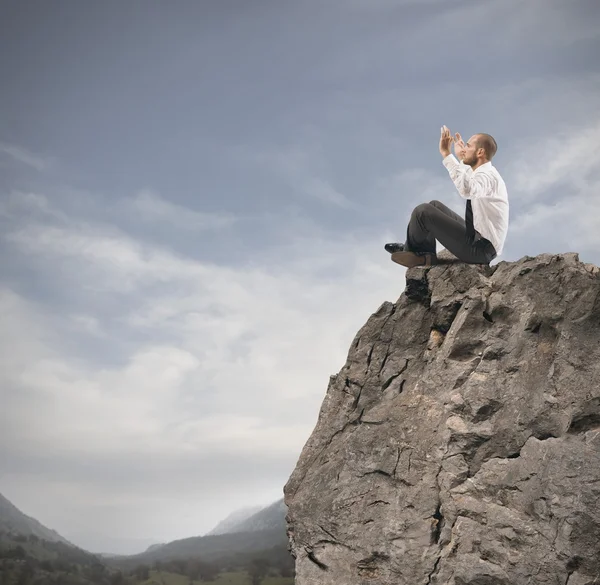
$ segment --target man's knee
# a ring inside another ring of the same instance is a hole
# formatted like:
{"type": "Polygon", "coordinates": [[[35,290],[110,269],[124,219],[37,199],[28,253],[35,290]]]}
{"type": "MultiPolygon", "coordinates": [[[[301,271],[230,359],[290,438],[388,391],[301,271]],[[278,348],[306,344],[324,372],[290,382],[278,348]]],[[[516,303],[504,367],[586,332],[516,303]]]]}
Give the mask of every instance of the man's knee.
{"type": "Polygon", "coordinates": [[[418,205],[414,208],[413,213],[415,215],[422,215],[423,213],[427,213],[431,208],[431,204],[429,203],[423,203],[418,205]]]}
{"type": "Polygon", "coordinates": [[[429,202],[429,204],[435,207],[438,207],[443,206],[443,203],[438,200],[433,200],[429,202]]]}

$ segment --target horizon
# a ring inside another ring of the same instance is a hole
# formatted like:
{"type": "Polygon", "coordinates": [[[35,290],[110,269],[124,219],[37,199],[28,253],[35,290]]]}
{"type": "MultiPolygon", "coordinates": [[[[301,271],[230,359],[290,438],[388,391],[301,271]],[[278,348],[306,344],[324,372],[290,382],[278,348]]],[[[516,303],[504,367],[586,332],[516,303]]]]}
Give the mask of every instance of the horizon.
{"type": "Polygon", "coordinates": [[[341,370],[356,332],[384,301],[395,302],[404,290],[404,270],[390,261],[383,244],[403,240],[412,208],[437,198],[462,215],[465,209],[442,164],[437,142],[442,124],[465,137],[486,131],[499,143],[494,162],[509,188],[510,222],[504,253],[491,264],[546,253],[578,252],[582,261],[599,264],[600,106],[598,2],[577,0],[566,6],[558,0],[341,0],[280,3],[267,0],[200,3],[178,0],[162,6],[112,0],[84,5],[74,0],[32,4],[7,0],[0,5],[0,69],[4,83],[0,129],[0,305],[4,319],[1,335],[0,493],[26,514],[86,550],[116,554],[205,533],[234,510],[277,502],[316,423],[330,376],[341,370]]]}
{"type": "MultiPolygon", "coordinates": [[[[195,534],[181,537],[173,541],[163,542],[154,542],[149,544],[143,549],[128,553],[116,553],[109,550],[92,550],[84,549],[93,554],[97,555],[120,556],[134,556],[148,551],[149,548],[160,546],[173,542],[190,538],[202,538],[212,536],[218,536],[235,532],[229,527],[224,531],[220,531],[213,534],[214,531],[220,528],[222,524],[235,518],[235,527],[270,508],[283,501],[283,497],[265,506],[242,507],[231,511],[214,526],[208,531],[202,534],[195,534]],[[243,511],[244,513],[240,518],[240,515],[243,511]]],[[[37,519],[15,506],[18,512],[24,516],[37,522],[37,519]]],[[[53,532],[62,538],[65,538],[51,527],[43,526],[53,532]]],[[[0,493],[0,497],[2,497],[10,504],[15,505],[0,493]]],[[[82,549],[77,543],[71,542],[72,545],[82,549]]]]}

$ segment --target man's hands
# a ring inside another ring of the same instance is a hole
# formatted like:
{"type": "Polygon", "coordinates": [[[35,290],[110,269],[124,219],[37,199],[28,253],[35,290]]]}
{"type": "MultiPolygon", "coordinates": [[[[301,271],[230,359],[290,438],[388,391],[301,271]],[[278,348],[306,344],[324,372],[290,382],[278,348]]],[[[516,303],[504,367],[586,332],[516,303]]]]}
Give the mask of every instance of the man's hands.
{"type": "Polygon", "coordinates": [[[440,139],[439,148],[441,154],[445,159],[450,153],[451,144],[453,143],[453,138],[451,134],[449,129],[444,125],[441,129],[441,135],[440,139]]]}
{"type": "Polygon", "coordinates": [[[454,151],[455,155],[459,161],[462,161],[465,155],[466,146],[460,134],[456,132],[454,142],[454,151]]]}
{"type": "Polygon", "coordinates": [[[460,134],[456,133],[454,138],[453,138],[449,129],[445,125],[441,129],[441,134],[439,147],[441,155],[445,158],[450,154],[452,144],[454,147],[454,152],[458,160],[462,160],[465,155],[466,146],[460,134]]]}

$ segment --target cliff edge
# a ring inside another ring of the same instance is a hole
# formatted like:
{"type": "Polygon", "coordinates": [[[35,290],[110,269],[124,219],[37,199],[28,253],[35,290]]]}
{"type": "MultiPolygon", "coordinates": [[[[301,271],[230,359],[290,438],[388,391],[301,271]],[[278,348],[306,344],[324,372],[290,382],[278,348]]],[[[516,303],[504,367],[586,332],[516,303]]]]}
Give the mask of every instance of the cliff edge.
{"type": "Polygon", "coordinates": [[[429,268],[415,268],[406,272],[406,289],[395,304],[386,301],[354,337],[344,368],[331,377],[317,423],[284,490],[290,547],[296,559],[296,585],[600,585],[600,271],[596,266],[580,262],[577,254],[543,255],[485,267],[450,263],[429,268]]]}

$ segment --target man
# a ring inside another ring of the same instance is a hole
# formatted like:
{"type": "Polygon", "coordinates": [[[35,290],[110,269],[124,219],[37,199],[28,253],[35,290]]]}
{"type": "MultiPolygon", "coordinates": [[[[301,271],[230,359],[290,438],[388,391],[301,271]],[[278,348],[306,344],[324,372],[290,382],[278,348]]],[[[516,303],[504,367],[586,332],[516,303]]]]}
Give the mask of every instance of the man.
{"type": "Polygon", "coordinates": [[[413,210],[408,227],[406,243],[390,243],[385,245],[385,249],[394,255],[393,259],[405,267],[436,264],[436,240],[460,260],[472,264],[488,264],[502,252],[508,228],[509,206],[506,185],[491,161],[498,148],[493,137],[487,134],[474,134],[465,145],[459,133],[453,138],[448,127],[442,126],[439,147],[445,166],[461,197],[467,200],[464,219],[439,201],[433,201],[419,205],[413,210]],[[456,157],[449,152],[453,142],[456,157]]]}

